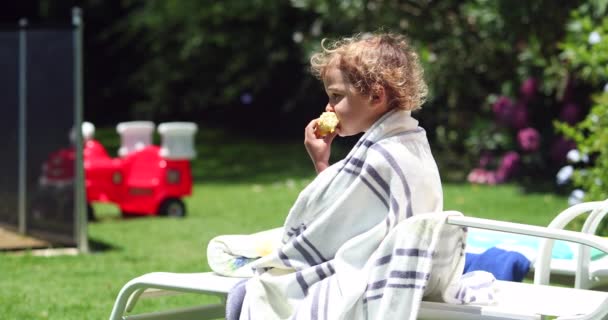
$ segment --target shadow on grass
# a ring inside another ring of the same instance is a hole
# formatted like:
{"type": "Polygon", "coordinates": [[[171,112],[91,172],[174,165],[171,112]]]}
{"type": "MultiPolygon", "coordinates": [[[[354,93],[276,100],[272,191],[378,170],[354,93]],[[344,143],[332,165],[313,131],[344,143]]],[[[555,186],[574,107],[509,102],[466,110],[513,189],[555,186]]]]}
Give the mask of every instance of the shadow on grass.
{"type": "Polygon", "coordinates": [[[104,242],[89,238],[88,241],[89,245],[89,249],[91,253],[95,253],[106,252],[106,251],[119,249],[109,244],[104,242]]]}
{"type": "Polygon", "coordinates": [[[564,196],[568,195],[572,188],[571,186],[558,186],[555,181],[547,177],[541,177],[543,178],[529,179],[525,179],[518,182],[523,192],[529,194],[545,194],[549,193],[564,196]]]}

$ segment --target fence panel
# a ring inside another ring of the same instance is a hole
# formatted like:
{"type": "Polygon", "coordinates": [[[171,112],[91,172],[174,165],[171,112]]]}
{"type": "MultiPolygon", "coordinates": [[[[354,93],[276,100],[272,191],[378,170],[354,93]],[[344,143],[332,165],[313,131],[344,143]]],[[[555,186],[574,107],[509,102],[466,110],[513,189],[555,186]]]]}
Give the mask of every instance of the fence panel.
{"type": "Polygon", "coordinates": [[[51,236],[54,241],[69,244],[75,244],[74,184],[75,170],[73,140],[70,135],[74,120],[74,48],[72,28],[49,30],[28,30],[27,35],[27,142],[27,195],[27,209],[28,233],[41,234],[47,237],[51,236]]]}
{"type": "Polygon", "coordinates": [[[19,91],[18,84],[19,36],[17,32],[11,31],[0,31],[0,109],[3,113],[0,117],[0,144],[1,148],[0,165],[0,223],[7,224],[16,228],[18,223],[18,139],[19,91]]]}

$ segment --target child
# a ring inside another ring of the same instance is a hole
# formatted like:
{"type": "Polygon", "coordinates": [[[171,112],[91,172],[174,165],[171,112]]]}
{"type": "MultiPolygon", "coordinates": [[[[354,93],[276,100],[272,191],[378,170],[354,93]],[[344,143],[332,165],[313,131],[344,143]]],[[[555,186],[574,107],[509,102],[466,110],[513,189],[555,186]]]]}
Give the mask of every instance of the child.
{"type": "Polygon", "coordinates": [[[408,111],[419,109],[426,98],[427,88],[423,78],[423,73],[416,53],[412,51],[404,37],[390,34],[384,34],[365,38],[361,35],[335,42],[330,48],[324,48],[324,51],[316,54],[311,58],[312,71],[324,84],[329,100],[325,109],[329,112],[335,112],[342,124],[335,133],[319,140],[315,133],[317,119],[311,121],[305,131],[305,145],[318,173],[328,166],[330,144],[337,133],[342,137],[354,135],[365,131],[384,114],[393,108],[408,111]]]}
{"type": "MultiPolygon", "coordinates": [[[[364,318],[383,318],[387,314],[372,312],[368,300],[383,301],[373,290],[385,288],[379,284],[366,282],[374,263],[372,257],[392,229],[401,221],[417,214],[442,211],[442,190],[439,174],[424,131],[410,114],[412,110],[419,109],[424,101],[427,91],[418,57],[403,36],[387,33],[360,35],[343,39],[325,47],[311,58],[312,72],[322,80],[329,99],[324,111],[336,113],[339,123],[334,133],[319,138],[317,134],[317,119],[311,121],[305,129],[305,146],[318,173],[316,179],[302,191],[285,221],[278,249],[250,264],[255,274],[240,291],[247,288],[239,319],[282,319],[293,318],[348,319],[367,313],[364,318]],[[365,132],[346,158],[330,166],[329,161],[331,144],[336,135],[344,137],[358,134],[365,132]]],[[[413,273],[398,273],[404,277],[413,273]]]]}

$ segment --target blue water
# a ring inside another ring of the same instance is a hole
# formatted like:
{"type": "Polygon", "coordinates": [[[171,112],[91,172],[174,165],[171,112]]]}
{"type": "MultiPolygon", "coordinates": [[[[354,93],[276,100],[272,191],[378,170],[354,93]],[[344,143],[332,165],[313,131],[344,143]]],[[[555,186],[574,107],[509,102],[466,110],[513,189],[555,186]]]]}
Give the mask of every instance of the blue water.
{"type": "MultiPolygon", "coordinates": [[[[467,245],[477,248],[486,249],[500,245],[518,246],[530,248],[536,251],[539,249],[540,243],[540,238],[530,236],[515,234],[485,230],[475,229],[470,228],[468,234],[467,241],[467,245]]],[[[553,248],[552,257],[556,259],[564,259],[568,260],[573,259],[574,254],[570,246],[566,243],[562,241],[555,241],[553,248]]],[[[608,254],[593,248],[591,250],[591,256],[592,260],[598,259],[608,254]]]]}

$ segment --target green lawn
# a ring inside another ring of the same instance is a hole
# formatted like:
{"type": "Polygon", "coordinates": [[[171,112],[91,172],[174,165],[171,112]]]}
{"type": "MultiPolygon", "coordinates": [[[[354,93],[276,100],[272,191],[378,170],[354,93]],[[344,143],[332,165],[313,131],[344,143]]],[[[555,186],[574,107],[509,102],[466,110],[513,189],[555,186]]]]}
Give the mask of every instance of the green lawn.
{"type": "MultiPolygon", "coordinates": [[[[192,197],[185,199],[190,214],[184,219],[159,218],[121,219],[117,208],[111,205],[98,204],[95,208],[99,221],[89,225],[89,238],[94,249],[93,253],[75,256],[40,257],[29,254],[19,256],[0,252],[0,319],[107,319],[114,300],[122,285],[130,279],[143,273],[155,271],[194,272],[209,270],[206,263],[206,244],[214,236],[233,233],[250,233],[280,225],[299,192],[313,177],[312,167],[300,142],[264,144],[239,139],[229,144],[211,134],[198,137],[199,145],[194,174],[197,180],[192,197]]],[[[549,194],[522,194],[517,186],[482,187],[465,184],[445,184],[445,209],[459,210],[469,215],[541,225],[546,225],[555,214],[566,207],[565,198],[549,194]]],[[[144,300],[137,310],[153,310],[161,307],[192,304],[200,301],[200,297],[192,295],[144,300]]]]}

